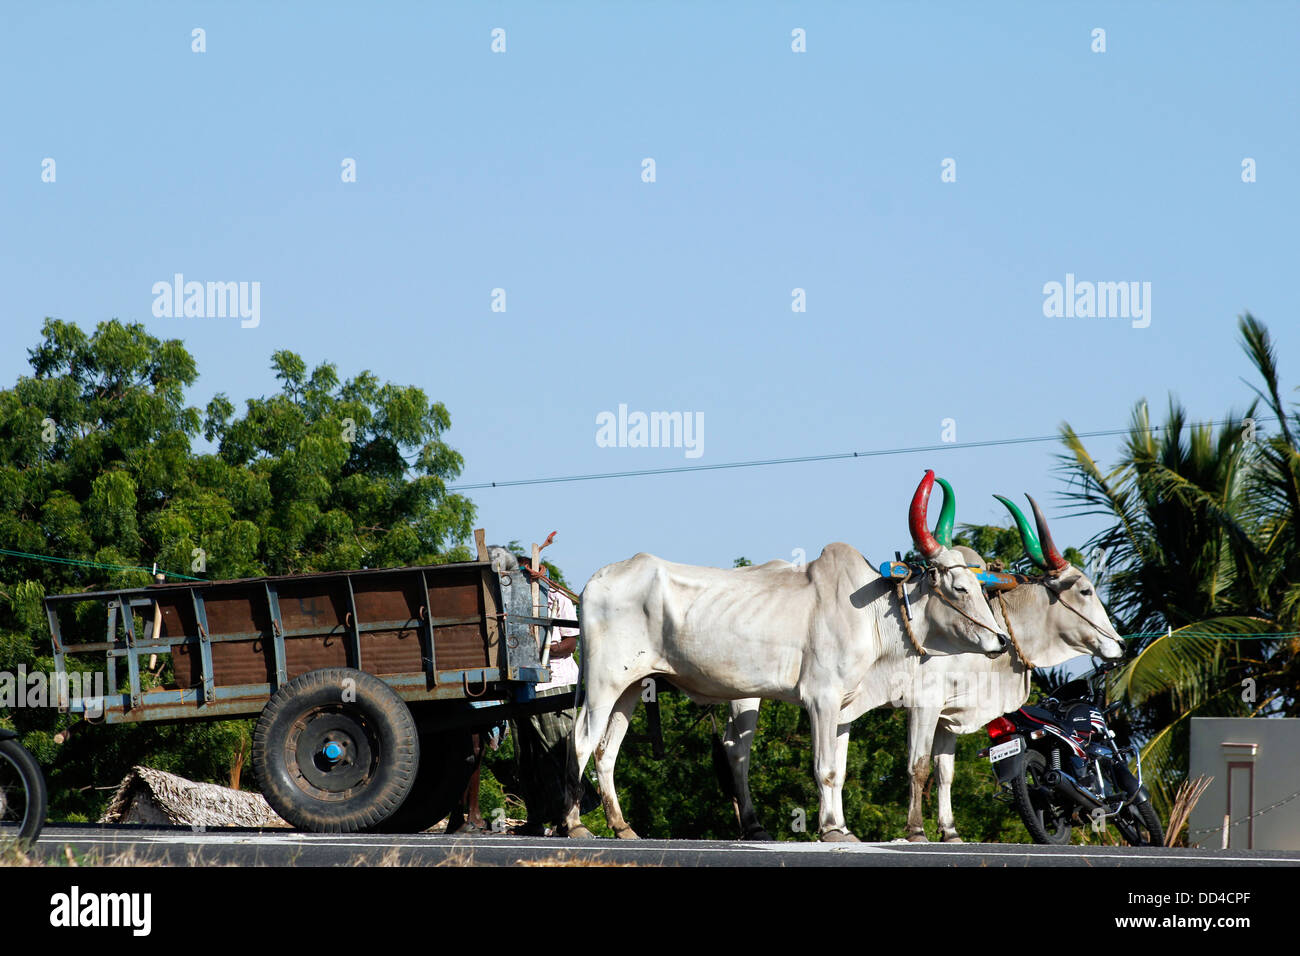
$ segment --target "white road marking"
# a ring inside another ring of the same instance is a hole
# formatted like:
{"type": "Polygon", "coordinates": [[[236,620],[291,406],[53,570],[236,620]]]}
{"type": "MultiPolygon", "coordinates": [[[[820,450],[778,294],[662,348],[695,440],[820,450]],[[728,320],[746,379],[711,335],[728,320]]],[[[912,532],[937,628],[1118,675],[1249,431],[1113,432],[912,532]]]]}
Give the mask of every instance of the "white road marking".
{"type": "MultiPolygon", "coordinates": [[[[940,849],[908,850],[912,847],[935,846],[930,844],[904,842],[896,844],[868,844],[841,846],[837,847],[852,852],[863,852],[859,847],[881,847],[898,852],[917,852],[929,856],[956,856],[969,857],[982,855],[997,856],[1098,859],[1130,858],[1127,851],[1134,848],[1113,848],[1118,852],[1106,853],[1091,849],[1080,848],[1072,852],[1049,852],[1030,849],[1018,850],[1003,845],[967,843],[962,845],[980,848],[968,852],[940,849]],[[985,846],[999,848],[995,849],[984,849],[985,846]]],[[[1177,861],[1186,860],[1212,862],[1263,862],[1300,864],[1300,859],[1289,858],[1205,856],[1179,852],[1157,857],[1162,860],[1177,861]]],[[[821,847],[825,844],[792,844],[792,846],[821,847]]],[[[778,844],[771,848],[779,850],[785,848],[778,844]]],[[[1157,858],[1153,854],[1142,858],[1157,858]]],[[[757,845],[765,848],[770,845],[757,845]]]]}
{"type": "MultiPolygon", "coordinates": [[[[452,838],[450,843],[442,842],[442,835],[418,836],[408,842],[362,842],[355,839],[341,840],[337,834],[270,834],[255,836],[207,832],[159,834],[105,838],[76,836],[60,839],[50,835],[42,835],[39,844],[53,846],[69,843],[100,845],[159,845],[286,846],[367,849],[414,849],[448,847],[500,847],[522,850],[580,851],[598,853],[606,851],[662,854],[672,852],[726,853],[740,851],[871,854],[916,852],[931,856],[977,857],[982,856],[1047,858],[1052,859],[1135,859],[1119,848],[1110,854],[1082,848],[1072,852],[1048,852],[1031,848],[1017,849],[1003,845],[966,843],[962,845],[975,849],[964,851],[933,848],[936,844],[902,843],[739,842],[716,846],[701,846],[692,841],[678,841],[671,846],[647,845],[638,841],[610,841],[611,845],[576,844],[560,839],[547,839],[542,842],[524,842],[515,838],[477,837],[452,838]]],[[[1178,852],[1160,856],[1146,855],[1137,858],[1216,863],[1234,862],[1300,864],[1297,858],[1211,856],[1178,852]]]]}

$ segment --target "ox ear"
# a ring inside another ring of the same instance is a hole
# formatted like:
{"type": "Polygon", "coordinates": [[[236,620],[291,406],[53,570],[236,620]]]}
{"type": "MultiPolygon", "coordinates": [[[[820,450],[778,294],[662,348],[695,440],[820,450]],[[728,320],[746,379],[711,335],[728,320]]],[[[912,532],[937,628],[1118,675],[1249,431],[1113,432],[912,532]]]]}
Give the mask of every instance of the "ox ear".
{"type": "Polygon", "coordinates": [[[1068,565],[1059,575],[1048,575],[1044,577],[1043,582],[1049,589],[1058,594],[1071,588],[1078,582],[1081,576],[1073,565],[1068,565]]]}
{"type": "Polygon", "coordinates": [[[929,566],[926,570],[927,581],[932,588],[937,588],[938,586],[940,573],[938,568],[934,566],[929,566]]]}

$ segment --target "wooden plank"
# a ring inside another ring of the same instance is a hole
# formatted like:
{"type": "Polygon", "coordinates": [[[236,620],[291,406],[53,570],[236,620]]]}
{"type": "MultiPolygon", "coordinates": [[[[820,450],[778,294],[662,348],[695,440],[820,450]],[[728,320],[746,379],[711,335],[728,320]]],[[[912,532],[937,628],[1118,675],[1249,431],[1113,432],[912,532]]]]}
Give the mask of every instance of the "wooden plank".
{"type": "Polygon", "coordinates": [[[360,625],[358,617],[355,597],[350,575],[347,579],[348,614],[351,620],[350,637],[348,644],[348,650],[349,666],[359,670],[361,666],[360,625]]]}
{"type": "MultiPolygon", "coordinates": [[[[531,563],[533,574],[531,578],[531,605],[534,615],[539,614],[540,588],[538,577],[541,568],[540,557],[540,547],[535,541],[532,545],[532,554],[531,563]]],[[[548,667],[550,648],[549,639],[543,644],[542,629],[536,625],[532,625],[533,638],[538,642],[541,667],[548,667]]]]}
{"type": "Polygon", "coordinates": [[[275,671],[275,691],[288,682],[284,642],[284,629],[278,599],[278,593],[273,583],[265,582],[265,588],[272,627],[273,652],[275,671]]]}
{"type": "Polygon", "coordinates": [[[423,657],[426,670],[426,678],[431,689],[436,687],[438,683],[437,652],[432,621],[427,571],[419,571],[424,603],[423,607],[425,620],[424,632],[427,640],[427,653],[423,657]]]}
{"type": "Polygon", "coordinates": [[[496,599],[495,588],[497,584],[496,573],[486,568],[482,573],[481,582],[485,632],[488,644],[488,662],[490,667],[500,667],[502,632],[499,614],[501,610],[496,599]]]}
{"type": "Polygon", "coordinates": [[[479,562],[487,562],[489,559],[485,536],[485,529],[479,528],[474,530],[474,537],[476,545],[477,554],[479,562]]]}

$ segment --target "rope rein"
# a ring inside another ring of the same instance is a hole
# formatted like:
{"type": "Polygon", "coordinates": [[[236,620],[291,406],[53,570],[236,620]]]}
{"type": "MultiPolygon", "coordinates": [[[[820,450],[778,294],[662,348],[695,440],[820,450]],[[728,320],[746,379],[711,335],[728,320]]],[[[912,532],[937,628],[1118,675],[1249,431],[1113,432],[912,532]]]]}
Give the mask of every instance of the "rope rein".
{"type": "Polygon", "coordinates": [[[1114,640],[1097,625],[1079,611],[1071,606],[1068,602],[1065,602],[1063,597],[1060,593],[1056,593],[1057,601],[1070,610],[1087,623],[1107,639],[1114,640]]]}
{"type": "Polygon", "coordinates": [[[992,633],[997,634],[997,630],[986,625],[967,614],[958,607],[950,600],[937,588],[933,588],[934,594],[960,615],[979,627],[992,633]]]}
{"type": "Polygon", "coordinates": [[[1032,672],[1037,667],[1028,657],[1018,643],[1007,607],[1003,593],[999,591],[996,595],[1003,614],[1003,619],[1013,648],[1024,664],[1028,671],[1032,672]]]}
{"type": "MultiPolygon", "coordinates": [[[[909,606],[904,596],[905,581],[897,581],[895,585],[895,595],[899,605],[899,612],[904,624],[906,632],[914,648],[920,656],[925,657],[927,653],[915,636],[907,610],[909,606]]],[[[931,587],[932,593],[962,617],[979,627],[994,634],[999,634],[996,628],[990,627],[969,615],[944,595],[938,587],[931,587]]],[[[925,581],[923,577],[920,583],[924,586],[925,581]]],[[[939,568],[939,570],[952,570],[949,568],[939,568]]]]}
{"type": "Polygon", "coordinates": [[[918,655],[924,657],[927,653],[917,640],[913,631],[904,594],[904,583],[900,581],[895,584],[895,595],[898,602],[900,616],[903,621],[906,633],[918,655]]]}

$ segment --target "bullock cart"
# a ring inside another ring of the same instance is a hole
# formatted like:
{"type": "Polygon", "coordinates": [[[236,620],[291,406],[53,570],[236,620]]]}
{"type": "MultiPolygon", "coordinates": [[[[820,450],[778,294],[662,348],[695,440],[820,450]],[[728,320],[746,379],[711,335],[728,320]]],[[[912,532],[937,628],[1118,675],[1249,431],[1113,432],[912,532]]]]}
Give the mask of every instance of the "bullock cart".
{"type": "Polygon", "coordinates": [[[466,760],[469,733],[505,719],[574,706],[574,693],[537,698],[534,687],[551,679],[547,664],[551,627],[577,624],[546,616],[549,582],[520,570],[494,571],[478,531],[478,561],[442,565],[274,576],[239,580],[169,583],[140,588],[48,596],[45,601],[59,686],[88,688],[85,680],[64,682],[71,671],[103,670],[104,696],[60,694],[59,707],[95,723],[114,724],[257,718],[251,759],[264,794],[276,812],[299,829],[326,832],[422,830],[442,819],[463,790],[472,767],[466,760]]]}

